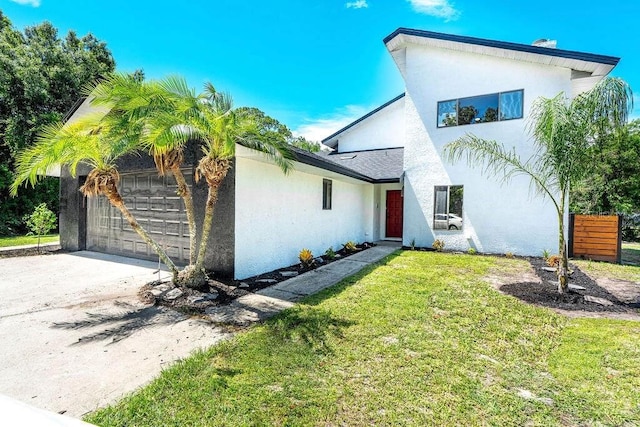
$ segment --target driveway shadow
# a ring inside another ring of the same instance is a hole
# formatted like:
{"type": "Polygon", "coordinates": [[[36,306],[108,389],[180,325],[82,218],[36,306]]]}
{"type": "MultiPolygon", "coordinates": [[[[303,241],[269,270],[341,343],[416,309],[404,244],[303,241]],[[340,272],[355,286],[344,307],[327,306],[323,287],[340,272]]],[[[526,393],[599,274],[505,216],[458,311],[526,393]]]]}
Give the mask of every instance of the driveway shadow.
{"type": "Polygon", "coordinates": [[[91,332],[80,338],[71,345],[80,345],[98,341],[111,340],[110,344],[118,342],[130,336],[137,331],[151,327],[174,324],[187,319],[187,316],[173,310],[155,306],[151,306],[139,308],[127,303],[117,301],[113,303],[117,307],[118,313],[86,313],[86,319],[72,322],[56,322],[50,326],[55,329],[80,330],[98,328],[98,331],[91,332]]]}

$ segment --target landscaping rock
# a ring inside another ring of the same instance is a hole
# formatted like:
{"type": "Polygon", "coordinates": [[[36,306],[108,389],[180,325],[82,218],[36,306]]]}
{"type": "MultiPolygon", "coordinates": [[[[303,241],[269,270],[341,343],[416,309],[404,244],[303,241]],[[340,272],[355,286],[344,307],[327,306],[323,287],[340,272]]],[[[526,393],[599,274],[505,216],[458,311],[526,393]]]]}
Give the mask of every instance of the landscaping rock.
{"type": "Polygon", "coordinates": [[[154,285],[154,290],[158,290],[162,292],[165,292],[173,288],[173,286],[167,283],[162,283],[155,286],[154,285]]]}
{"type": "Polygon", "coordinates": [[[279,274],[283,277],[293,277],[298,276],[299,273],[295,271],[283,271],[279,274]]]}
{"type": "Polygon", "coordinates": [[[325,261],[323,258],[319,257],[318,257],[314,259],[314,262],[318,264],[318,265],[322,265],[326,262],[325,261]]]}
{"type": "Polygon", "coordinates": [[[218,292],[212,292],[210,293],[204,293],[197,295],[192,295],[187,298],[188,302],[192,304],[203,303],[203,302],[212,301],[218,298],[219,295],[218,292]]]}
{"type": "Polygon", "coordinates": [[[277,280],[268,278],[269,279],[260,279],[255,282],[260,283],[272,284],[277,283],[277,280]]]}
{"type": "Polygon", "coordinates": [[[244,288],[249,288],[250,286],[245,282],[241,282],[238,287],[241,288],[246,289],[244,288]]]}
{"type": "Polygon", "coordinates": [[[552,267],[543,267],[541,268],[543,271],[550,272],[554,272],[554,274],[557,270],[556,268],[552,267]]]}
{"type": "Polygon", "coordinates": [[[166,291],[158,289],[151,289],[150,292],[155,298],[159,297],[165,293],[166,291]]]}
{"type": "Polygon", "coordinates": [[[182,296],[184,292],[180,289],[179,288],[175,288],[168,292],[164,295],[164,299],[168,301],[172,301],[182,296]]]}
{"type": "Polygon", "coordinates": [[[341,256],[343,255],[338,254],[337,254],[333,257],[336,259],[343,257],[341,256]]]}
{"type": "Polygon", "coordinates": [[[604,306],[612,306],[615,304],[614,303],[604,298],[597,297],[589,295],[585,295],[584,298],[585,302],[588,302],[598,304],[604,306]]]}
{"type": "Polygon", "coordinates": [[[586,290],[586,288],[582,286],[578,285],[570,284],[568,286],[569,289],[576,290],[586,290]]]}

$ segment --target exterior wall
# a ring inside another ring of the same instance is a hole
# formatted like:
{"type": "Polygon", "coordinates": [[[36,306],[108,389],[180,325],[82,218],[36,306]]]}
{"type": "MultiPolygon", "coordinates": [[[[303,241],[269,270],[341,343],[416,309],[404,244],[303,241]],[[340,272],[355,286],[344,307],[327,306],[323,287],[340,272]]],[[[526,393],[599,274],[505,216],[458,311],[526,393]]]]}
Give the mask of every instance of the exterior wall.
{"type": "Polygon", "coordinates": [[[392,104],[388,106],[354,126],[338,136],[338,152],[345,152],[387,148],[404,147],[404,106],[405,102],[403,97],[392,104]]]}
{"type": "Polygon", "coordinates": [[[452,165],[441,157],[443,145],[469,133],[514,147],[525,160],[533,153],[533,145],[526,131],[526,118],[534,100],[540,96],[551,97],[562,91],[568,94],[572,93],[571,71],[567,69],[468,53],[412,45],[407,48],[404,74],[407,90],[405,105],[406,127],[404,201],[405,205],[403,243],[408,244],[413,238],[418,246],[430,246],[436,238],[444,241],[447,249],[466,250],[471,247],[483,252],[539,255],[543,249],[554,250],[557,246],[557,216],[551,202],[541,198],[530,191],[529,179],[517,176],[509,185],[501,185],[497,179],[482,176],[479,169],[469,167],[464,160],[452,165]],[[437,128],[437,102],[447,100],[524,88],[524,119],[442,128],[437,128]],[[434,190],[435,185],[464,185],[463,229],[459,231],[433,230],[434,190]]]}
{"type": "Polygon", "coordinates": [[[372,240],[373,228],[374,185],[346,179],[322,170],[296,164],[296,169],[286,176],[273,164],[239,155],[236,160],[235,274],[236,278],[244,278],[297,263],[300,250],[307,247],[318,257],[330,247],[338,249],[347,241],[351,240],[359,242],[372,240]],[[323,178],[332,179],[332,210],[322,210],[323,178]]]}

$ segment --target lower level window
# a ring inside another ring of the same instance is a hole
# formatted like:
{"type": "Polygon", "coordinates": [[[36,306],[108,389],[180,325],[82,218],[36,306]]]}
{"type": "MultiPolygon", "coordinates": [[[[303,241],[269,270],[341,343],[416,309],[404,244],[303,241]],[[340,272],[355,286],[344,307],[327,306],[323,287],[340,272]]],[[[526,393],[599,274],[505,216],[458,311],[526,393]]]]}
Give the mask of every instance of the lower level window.
{"type": "Polygon", "coordinates": [[[331,210],[332,208],[332,181],[328,179],[323,179],[323,210],[331,210]]]}
{"type": "Polygon", "coordinates": [[[435,186],[434,191],[434,210],[433,229],[458,230],[462,229],[463,186],[435,186]]]}

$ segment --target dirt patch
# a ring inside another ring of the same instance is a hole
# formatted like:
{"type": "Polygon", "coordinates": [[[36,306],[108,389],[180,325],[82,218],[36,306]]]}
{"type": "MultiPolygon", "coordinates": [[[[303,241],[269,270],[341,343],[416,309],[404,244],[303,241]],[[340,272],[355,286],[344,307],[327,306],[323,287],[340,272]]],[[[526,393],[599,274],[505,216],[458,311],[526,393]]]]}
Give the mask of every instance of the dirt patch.
{"type": "Polygon", "coordinates": [[[487,278],[490,282],[502,292],[515,297],[528,303],[550,308],[563,314],[573,317],[606,317],[624,319],[640,320],[640,284],[621,280],[603,279],[595,280],[583,272],[574,264],[569,265],[572,271],[569,282],[571,286],[570,291],[563,294],[557,293],[557,277],[555,271],[547,271],[548,266],[542,258],[526,258],[530,268],[523,268],[505,275],[493,274],[487,278]]]}
{"type": "Polygon", "coordinates": [[[37,247],[32,247],[12,249],[4,249],[0,250],[0,258],[21,257],[28,256],[45,255],[49,255],[57,253],[63,253],[59,244],[57,245],[46,245],[42,246],[38,249],[37,247]]]}

